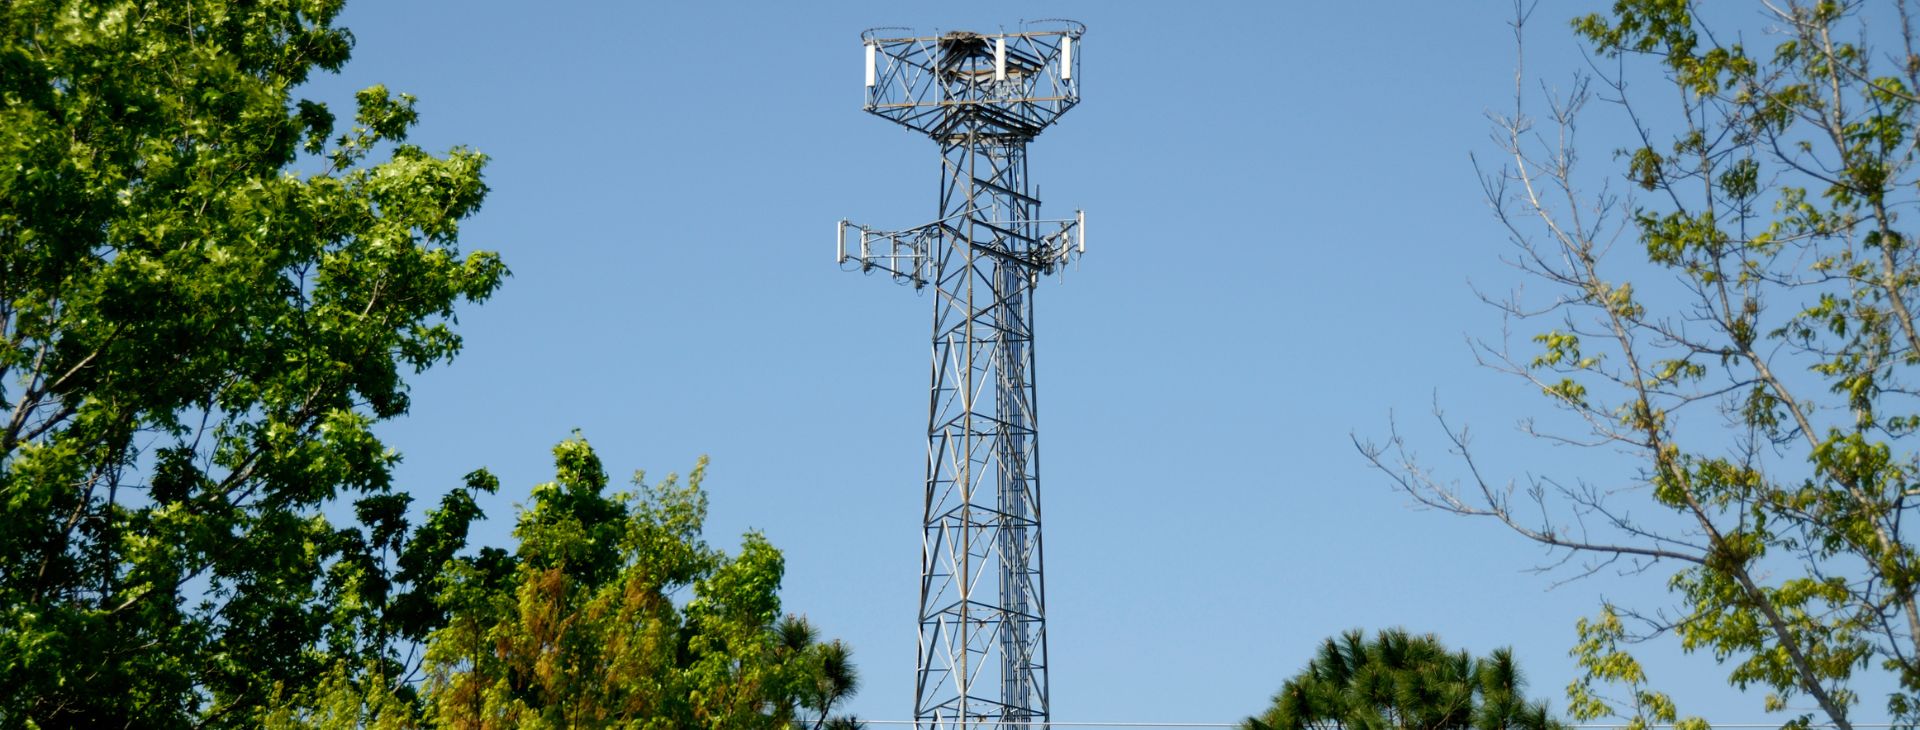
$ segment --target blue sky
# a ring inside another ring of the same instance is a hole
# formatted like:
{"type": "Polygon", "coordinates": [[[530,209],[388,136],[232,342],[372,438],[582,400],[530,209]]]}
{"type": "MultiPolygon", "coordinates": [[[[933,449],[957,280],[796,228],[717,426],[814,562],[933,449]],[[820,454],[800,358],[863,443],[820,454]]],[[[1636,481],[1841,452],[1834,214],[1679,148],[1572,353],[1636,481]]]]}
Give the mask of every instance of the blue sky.
{"type": "MultiPolygon", "coordinates": [[[[1594,613],[1602,596],[1652,605],[1657,580],[1598,577],[1553,588],[1558,577],[1527,572],[1548,556],[1494,527],[1416,510],[1353,451],[1348,435],[1381,436],[1395,413],[1424,453],[1448,464],[1426,412],[1435,401],[1473,428],[1499,475],[1556,467],[1620,471],[1623,463],[1526,440],[1513,426],[1544,403],[1528,386],[1473,364],[1467,337],[1498,338],[1500,318],[1473,290],[1505,291],[1525,280],[1497,259],[1508,248],[1483,199],[1468,155],[1497,156],[1484,112],[1511,104],[1514,55],[1507,2],[1271,3],[543,3],[357,0],[342,19],[358,38],[353,63],[305,92],[337,103],[374,82],[418,96],[423,122],[413,141],[435,150],[462,143],[491,154],[488,204],[464,230],[465,248],[499,250],[515,274],[493,302],[461,310],[462,358],[413,380],[414,413],[382,431],[405,456],[400,483],[428,498],[484,465],[505,485],[480,539],[505,545],[514,503],[550,474],[549,446],[579,428],[615,473],[683,471],[710,454],[711,541],[732,546],[744,530],[759,529],[787,554],[786,606],[853,644],[866,685],[850,709],[873,720],[910,717],[925,418],[928,296],[834,267],[832,225],[843,217],[882,227],[911,227],[934,216],[938,152],[931,142],[861,112],[860,29],[878,25],[991,31],[1050,16],[1083,21],[1082,104],[1031,145],[1030,169],[1052,216],[1087,210],[1090,248],[1081,265],[1045,283],[1038,298],[1039,370],[1054,719],[1228,722],[1256,712],[1323,638],[1348,628],[1403,626],[1478,652],[1513,645],[1538,695],[1563,708],[1575,619],[1594,613]]],[[[1654,680],[1673,689],[1683,709],[1721,723],[1766,721],[1757,698],[1728,691],[1708,658],[1650,650],[1654,680]]],[[[1528,71],[1556,83],[1584,64],[1565,19],[1603,3],[1549,4],[1534,17],[1528,71]]],[[[1595,108],[1588,165],[1611,166],[1619,120],[1595,108]]]]}

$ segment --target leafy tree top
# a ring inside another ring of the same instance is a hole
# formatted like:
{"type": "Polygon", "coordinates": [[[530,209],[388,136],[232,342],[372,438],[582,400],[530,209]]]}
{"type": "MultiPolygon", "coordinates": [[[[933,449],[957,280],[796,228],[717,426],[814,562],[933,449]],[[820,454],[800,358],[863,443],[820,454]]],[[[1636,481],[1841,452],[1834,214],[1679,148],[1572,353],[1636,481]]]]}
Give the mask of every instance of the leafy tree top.
{"type": "Polygon", "coordinates": [[[607,492],[608,475],[588,443],[576,437],[555,447],[556,480],[536,486],[514,529],[520,545],[514,555],[465,561],[448,572],[443,599],[451,620],[432,635],[427,650],[428,724],[457,727],[531,727],[788,728],[799,722],[818,728],[834,720],[830,711],[858,687],[847,646],[837,641],[822,643],[804,618],[782,617],[778,591],[785,565],[782,555],[757,533],[748,533],[734,556],[709,546],[701,536],[707,509],[704,458],[683,482],[676,474],[652,484],[636,473],[633,492],[607,492]]]}
{"type": "Polygon", "coordinates": [[[1544,703],[1524,700],[1524,681],[1509,649],[1501,648],[1480,659],[1464,651],[1448,651],[1433,634],[1413,635],[1402,629],[1386,629],[1369,640],[1360,629],[1325,640],[1306,668],[1285,683],[1264,714],[1245,720],[1247,730],[1554,730],[1563,726],[1549,716],[1544,703]]]}
{"type": "Polygon", "coordinates": [[[476,510],[450,502],[398,572],[381,567],[406,541],[406,497],[392,493],[391,468],[399,457],[373,434],[373,424],[408,410],[405,375],[448,361],[460,350],[454,308],[490,297],[508,272],[494,254],[459,252],[461,225],[485,199],[484,155],[463,148],[436,155],[405,141],[417,119],[412,98],[377,86],[359,92],[347,117],[295,93],[314,71],[337,71],[348,59],[353,37],[334,24],[340,0],[14,0],[0,3],[0,725],[184,727],[242,724],[279,686],[308,682],[333,660],[395,661],[388,638],[421,638],[439,622],[423,593],[476,510]],[[320,507],[348,502],[360,524],[335,524],[320,507]]]}

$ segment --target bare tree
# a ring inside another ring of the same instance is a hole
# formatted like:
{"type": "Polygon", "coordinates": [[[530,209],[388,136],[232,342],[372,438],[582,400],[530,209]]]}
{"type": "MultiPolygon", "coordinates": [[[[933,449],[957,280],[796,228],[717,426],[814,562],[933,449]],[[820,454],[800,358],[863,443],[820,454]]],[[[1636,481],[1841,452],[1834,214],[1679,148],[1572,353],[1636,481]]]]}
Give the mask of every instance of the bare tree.
{"type": "MultiPolygon", "coordinates": [[[[1446,478],[1412,456],[1397,430],[1382,442],[1355,440],[1364,456],[1423,506],[1488,520],[1555,551],[1549,566],[1577,577],[1608,569],[1665,580],[1651,565],[1679,566],[1668,584],[1678,609],[1610,605],[1583,629],[1579,655],[1589,675],[1571,691],[1578,720],[1616,711],[1591,691],[1596,681],[1625,682],[1637,722],[1675,722],[1671,701],[1651,690],[1617,642],[1674,633],[1690,651],[1705,648],[1729,667],[1730,683],[1765,688],[1769,712],[1811,698],[1822,721],[1850,730],[1856,672],[1887,671],[1900,689],[1888,698],[1887,711],[1901,724],[1920,717],[1920,563],[1901,526],[1920,489],[1914,436],[1920,421],[1910,377],[1920,361],[1920,330],[1913,313],[1920,262],[1898,215],[1920,203],[1916,158],[1920,69],[1911,2],[1766,2],[1760,28],[1744,32],[1707,23],[1690,1],[1621,0],[1608,16],[1588,16],[1574,25],[1593,52],[1591,67],[1565,89],[1531,92],[1524,66],[1516,66],[1513,111],[1492,116],[1504,162],[1480,173],[1488,200],[1513,245],[1508,261],[1551,293],[1544,301],[1484,296],[1507,321],[1500,341],[1475,343],[1480,362],[1533,384],[1574,426],[1522,425],[1544,442],[1602,449],[1632,460],[1632,477],[1619,484],[1583,477],[1501,479],[1473,449],[1467,431],[1435,411],[1464,476],[1446,478]],[[1581,166],[1578,120],[1597,102],[1618,109],[1636,136],[1611,169],[1591,178],[1581,166]],[[1629,91],[1627,78],[1650,71],[1663,83],[1629,91]],[[1742,35],[1763,37],[1767,50],[1748,50],[1742,35]],[[1538,123],[1526,110],[1543,98],[1546,112],[1538,123]]],[[[1516,3],[1516,44],[1533,7],[1516,3]]]]}

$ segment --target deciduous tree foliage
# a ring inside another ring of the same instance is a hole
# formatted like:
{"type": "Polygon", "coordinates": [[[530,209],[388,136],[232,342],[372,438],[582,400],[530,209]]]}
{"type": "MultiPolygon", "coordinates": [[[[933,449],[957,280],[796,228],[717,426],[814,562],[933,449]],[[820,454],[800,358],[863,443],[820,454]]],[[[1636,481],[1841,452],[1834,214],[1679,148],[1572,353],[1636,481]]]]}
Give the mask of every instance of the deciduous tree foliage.
{"type": "Polygon", "coordinates": [[[1558,445],[1585,445],[1633,460],[1623,474],[1563,475],[1502,484],[1457,427],[1446,430],[1467,465],[1465,487],[1434,475],[1394,441],[1362,449],[1416,499],[1444,510],[1488,518],[1579,559],[1573,563],[1666,581],[1673,602],[1665,606],[1609,606],[1581,626],[1577,655],[1588,674],[1570,689],[1576,719],[1623,713],[1638,724],[1680,721],[1673,703],[1620,647],[1627,641],[1671,630],[1686,651],[1705,652],[1726,666],[1731,684],[1765,691],[1760,706],[1851,729],[1860,675],[1894,690],[1881,705],[1896,724],[1920,721],[1920,558],[1903,526],[1920,499],[1920,408],[1914,378],[1920,359],[1920,253],[1910,217],[1920,198],[1920,50],[1912,3],[1781,0],[1703,20],[1699,4],[1682,0],[1617,0],[1610,13],[1580,19],[1574,29],[1603,60],[1600,93],[1624,112],[1633,133],[1622,143],[1593,145],[1577,135],[1591,81],[1559,87],[1539,128],[1524,112],[1526,78],[1516,73],[1516,110],[1498,121],[1508,163],[1486,177],[1488,194],[1516,247],[1512,260],[1550,291],[1544,298],[1498,301],[1531,346],[1483,345],[1483,359],[1528,381],[1576,425],[1560,431],[1539,420],[1535,433],[1558,445]],[[1605,174],[1590,177],[1577,165],[1596,158],[1605,174]],[[1602,684],[1625,686],[1626,696],[1606,699],[1602,684]]]}
{"type": "Polygon", "coordinates": [[[557,481],[536,486],[514,532],[520,546],[510,561],[468,561],[448,574],[444,598],[452,620],[433,634],[427,652],[427,713],[432,725],[468,728],[606,727],[731,729],[821,727],[836,704],[852,694],[857,684],[844,644],[820,641],[802,618],[781,618],[777,592],[784,570],[784,558],[757,533],[748,533],[735,556],[709,547],[700,537],[708,503],[702,489],[706,463],[703,458],[683,485],[675,475],[651,486],[636,474],[634,493],[606,494],[607,476],[587,442],[574,438],[555,447],[557,481]]]}
{"type": "Polygon", "coordinates": [[[1475,658],[1464,651],[1450,652],[1432,635],[1413,635],[1401,629],[1388,629],[1369,641],[1362,631],[1354,630],[1326,640],[1304,670],[1286,682],[1264,714],[1244,721],[1245,730],[1555,730],[1563,726],[1549,716],[1544,703],[1528,703],[1522,695],[1525,683],[1508,649],[1498,649],[1486,658],[1475,658]]]}
{"type": "Polygon", "coordinates": [[[336,661],[314,682],[279,693],[261,718],[268,728],[562,728],[585,727],[856,730],[859,721],[833,712],[858,689],[850,648],[838,641],[823,642],[805,619],[781,615],[777,592],[785,565],[780,553],[756,533],[747,533],[736,556],[707,546],[701,535],[706,509],[703,459],[684,484],[675,474],[654,485],[635,475],[633,492],[607,493],[608,477],[592,448],[578,436],[555,446],[556,480],[534,487],[514,529],[515,551],[492,548],[447,557],[437,577],[435,603],[447,617],[425,640],[424,682],[415,688],[396,675],[390,663],[336,661]]]}
{"type": "Polygon", "coordinates": [[[483,156],[460,147],[438,157],[405,142],[416,120],[412,98],[374,87],[358,93],[350,125],[294,91],[314,71],[340,69],[352,38],[334,25],[339,0],[0,1],[0,409],[0,727],[713,727],[853,726],[831,711],[857,688],[847,647],[778,612],[782,556],[756,534],[732,557],[703,544],[701,475],[609,496],[600,463],[583,440],[557,447],[558,481],[536,488],[515,532],[518,550],[466,549],[480,494],[498,489],[493,476],[475,471],[420,518],[389,475],[397,457],[370,429],[409,407],[403,376],[452,359],[461,342],[451,329],[456,304],[487,299],[507,273],[492,253],[459,254],[459,224],[481,205],[483,156]]]}
{"type": "Polygon", "coordinates": [[[332,25],[340,0],[10,0],[0,3],[0,727],[251,725],[275,693],[314,682],[334,663],[391,668],[400,641],[423,638],[442,623],[430,590],[475,515],[471,491],[492,488],[483,474],[452,494],[417,527],[408,523],[409,498],[393,491],[389,470],[397,458],[370,430],[409,407],[403,376],[451,359],[461,343],[450,327],[456,304],[488,298],[507,272],[494,254],[458,252],[459,225],[483,200],[482,155],[462,148],[437,156],[404,141],[416,118],[412,98],[375,87],[360,92],[345,123],[328,106],[295,97],[311,72],[338,70],[347,59],[352,36],[332,25]],[[357,521],[337,525],[320,511],[327,503],[350,505],[357,521]]]}

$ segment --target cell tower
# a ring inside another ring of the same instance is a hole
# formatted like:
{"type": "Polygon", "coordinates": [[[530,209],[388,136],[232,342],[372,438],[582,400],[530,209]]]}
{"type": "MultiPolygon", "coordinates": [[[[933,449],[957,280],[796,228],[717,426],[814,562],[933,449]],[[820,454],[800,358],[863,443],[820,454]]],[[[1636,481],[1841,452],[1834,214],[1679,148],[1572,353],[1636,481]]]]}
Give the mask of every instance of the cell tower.
{"type": "Polygon", "coordinates": [[[1040,220],[1040,203],[1027,175],[1027,144],[1078,102],[1076,47],[1085,27],[1066,20],[1023,32],[991,34],[956,32],[924,37],[889,37],[879,29],[864,32],[866,111],[930,136],[942,151],[938,217],[928,224],[895,232],[840,222],[838,259],[844,268],[882,272],[917,289],[933,286],[932,363],[922,547],[915,716],[919,728],[1044,727],[1050,717],[1034,369],[1033,291],[1039,279],[1084,251],[1084,214],[1061,220],[1040,220]]]}

